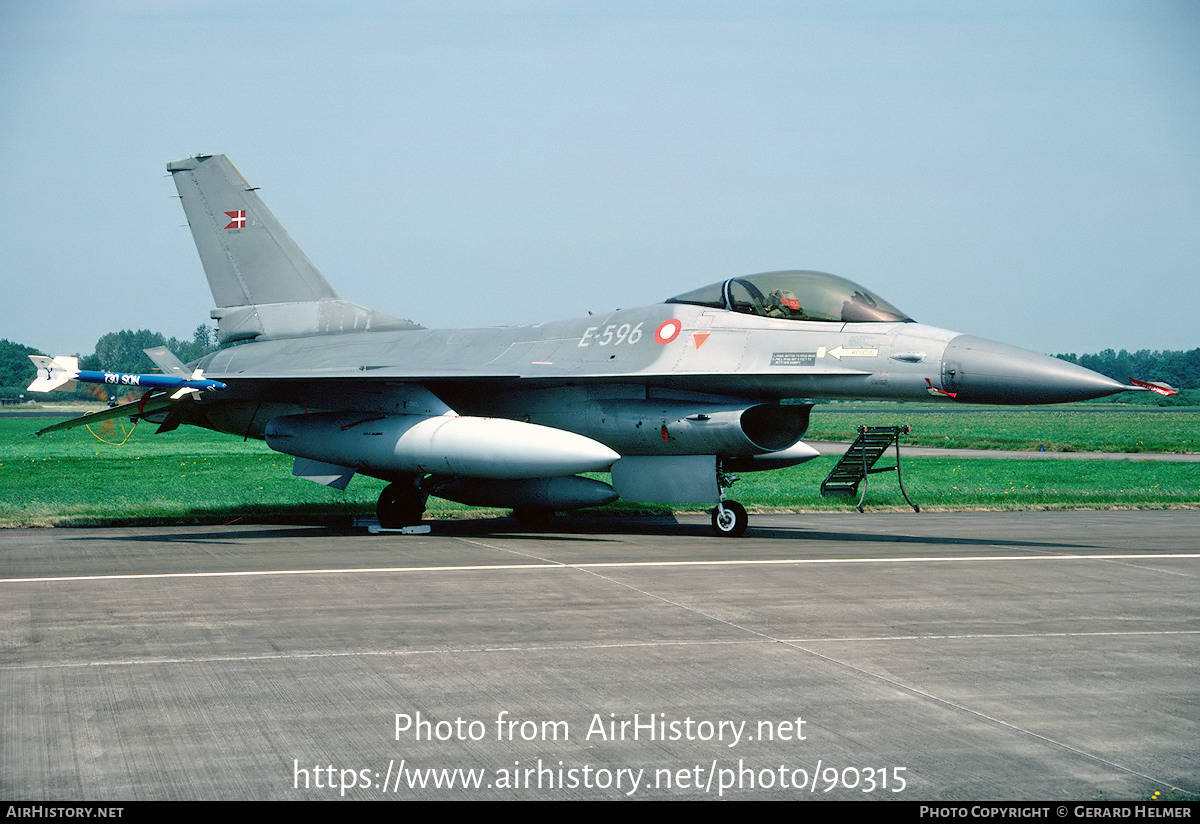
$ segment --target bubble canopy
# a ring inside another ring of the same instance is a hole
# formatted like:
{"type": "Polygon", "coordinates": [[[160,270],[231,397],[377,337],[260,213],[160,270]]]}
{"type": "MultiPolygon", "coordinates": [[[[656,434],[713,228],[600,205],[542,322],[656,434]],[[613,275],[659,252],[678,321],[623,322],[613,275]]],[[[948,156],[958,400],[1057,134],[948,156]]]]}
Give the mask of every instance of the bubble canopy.
{"type": "Polygon", "coordinates": [[[778,271],[733,278],[673,297],[664,302],[698,305],[773,318],[833,322],[912,322],[911,318],[878,295],[847,279],[831,274],[813,271],[778,271]]]}

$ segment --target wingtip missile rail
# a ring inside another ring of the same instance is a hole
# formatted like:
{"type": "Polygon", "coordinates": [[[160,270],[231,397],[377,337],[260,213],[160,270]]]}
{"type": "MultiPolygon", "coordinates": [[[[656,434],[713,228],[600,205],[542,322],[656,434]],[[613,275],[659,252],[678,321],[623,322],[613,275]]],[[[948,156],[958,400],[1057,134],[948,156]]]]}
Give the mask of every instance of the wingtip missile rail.
{"type": "Polygon", "coordinates": [[[87,370],[79,369],[78,358],[67,356],[50,357],[39,355],[28,355],[38,371],[37,377],[27,389],[34,392],[48,392],[56,390],[72,391],[76,382],[92,383],[125,387],[135,387],[166,390],[177,390],[176,397],[188,392],[215,391],[225,390],[226,384],[219,381],[204,379],[198,369],[190,378],[160,374],[140,374],[87,370]]]}

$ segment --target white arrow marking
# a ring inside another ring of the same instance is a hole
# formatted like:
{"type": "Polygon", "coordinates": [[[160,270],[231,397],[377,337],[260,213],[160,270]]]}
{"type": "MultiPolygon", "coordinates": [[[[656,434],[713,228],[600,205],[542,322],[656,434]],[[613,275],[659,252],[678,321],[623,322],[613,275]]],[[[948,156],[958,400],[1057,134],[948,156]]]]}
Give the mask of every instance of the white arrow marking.
{"type": "Polygon", "coordinates": [[[874,357],[878,356],[878,349],[870,348],[862,348],[848,349],[839,345],[833,349],[827,350],[825,353],[839,360],[843,357],[874,357]]]}

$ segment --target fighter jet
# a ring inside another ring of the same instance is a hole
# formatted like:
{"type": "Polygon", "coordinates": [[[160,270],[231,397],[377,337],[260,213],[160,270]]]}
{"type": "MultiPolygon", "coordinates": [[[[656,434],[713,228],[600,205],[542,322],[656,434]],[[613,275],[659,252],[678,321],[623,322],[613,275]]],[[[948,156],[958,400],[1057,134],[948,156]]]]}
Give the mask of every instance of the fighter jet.
{"type": "MultiPolygon", "coordinates": [[[[733,473],[797,466],[819,454],[802,441],[816,399],[873,399],[984,404],[1036,404],[1088,400],[1131,389],[1107,377],[1035,352],[918,323],[883,297],[847,279],[822,272],[789,270],[737,276],[687,291],[654,305],[572,320],[513,327],[435,330],[341,299],[224,155],[191,157],[169,165],[213,295],[219,342],[230,345],[186,367],[164,351],[150,352],[165,373],[220,384],[220,391],[151,390],[140,401],[100,414],[109,417],[132,414],[161,423],[160,433],[187,424],[264,441],[273,449],[294,457],[293,475],[343,490],[356,472],[388,481],[376,507],[381,525],[395,529],[421,522],[428,495],[476,506],[512,508],[523,522],[536,525],[555,512],[602,505],[617,500],[710,505],[715,533],[735,537],[747,529],[746,510],[726,497],[733,473]],[[610,472],[611,483],[582,476],[610,472]]],[[[83,423],[77,418],[44,431],[83,423]]]]}

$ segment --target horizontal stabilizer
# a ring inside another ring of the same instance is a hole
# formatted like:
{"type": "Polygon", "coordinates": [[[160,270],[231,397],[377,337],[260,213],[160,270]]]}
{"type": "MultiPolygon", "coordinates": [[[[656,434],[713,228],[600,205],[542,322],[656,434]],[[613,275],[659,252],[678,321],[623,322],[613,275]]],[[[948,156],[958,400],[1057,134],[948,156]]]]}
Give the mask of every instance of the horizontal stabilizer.
{"type": "Polygon", "coordinates": [[[112,419],[126,417],[143,417],[169,406],[174,402],[165,394],[152,392],[145,395],[139,400],[113,407],[94,413],[67,420],[39,430],[34,434],[39,435],[65,430],[80,426],[89,425],[112,419]]]}
{"type": "Polygon", "coordinates": [[[203,382],[203,371],[197,368],[189,371],[174,353],[164,346],[143,349],[143,351],[164,374],[179,380],[178,389],[171,397],[174,401],[190,393],[194,394],[203,389],[213,389],[212,382],[203,382]]]}

